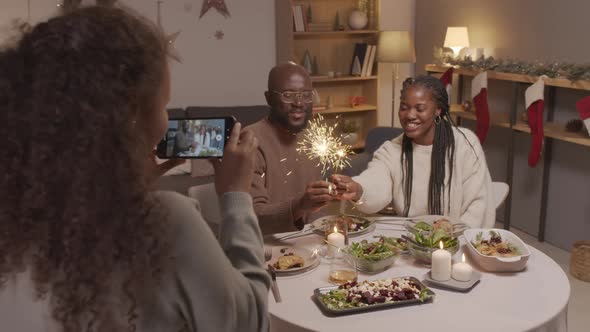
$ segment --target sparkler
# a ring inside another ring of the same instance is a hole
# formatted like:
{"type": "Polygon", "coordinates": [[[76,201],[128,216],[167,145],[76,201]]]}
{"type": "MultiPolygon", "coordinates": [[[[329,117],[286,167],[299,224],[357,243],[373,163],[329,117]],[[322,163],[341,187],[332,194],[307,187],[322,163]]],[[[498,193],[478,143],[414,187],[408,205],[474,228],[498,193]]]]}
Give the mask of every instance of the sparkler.
{"type": "Polygon", "coordinates": [[[318,166],[322,167],[321,174],[325,177],[329,170],[335,171],[339,171],[350,165],[350,160],[349,156],[353,153],[350,146],[342,143],[340,136],[336,134],[337,123],[333,125],[326,124],[320,113],[316,118],[312,119],[304,133],[303,140],[298,143],[297,151],[304,154],[311,159],[318,159],[318,166]]]}

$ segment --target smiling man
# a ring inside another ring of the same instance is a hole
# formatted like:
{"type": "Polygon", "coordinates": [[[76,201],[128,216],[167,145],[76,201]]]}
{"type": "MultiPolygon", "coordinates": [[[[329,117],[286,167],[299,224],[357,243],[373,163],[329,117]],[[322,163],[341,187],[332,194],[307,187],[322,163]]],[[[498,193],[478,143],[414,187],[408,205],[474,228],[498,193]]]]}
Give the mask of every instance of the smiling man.
{"type": "Polygon", "coordinates": [[[321,174],[316,162],[310,160],[296,151],[297,143],[302,139],[303,131],[312,115],[312,86],[310,77],[303,67],[290,63],[275,66],[270,72],[268,79],[268,89],[265,93],[266,100],[271,109],[269,116],[249,127],[255,134],[259,140],[254,177],[251,189],[255,212],[258,216],[262,231],[267,234],[301,229],[312,214],[320,210],[334,197],[330,195],[329,183],[321,180],[321,174]]]}

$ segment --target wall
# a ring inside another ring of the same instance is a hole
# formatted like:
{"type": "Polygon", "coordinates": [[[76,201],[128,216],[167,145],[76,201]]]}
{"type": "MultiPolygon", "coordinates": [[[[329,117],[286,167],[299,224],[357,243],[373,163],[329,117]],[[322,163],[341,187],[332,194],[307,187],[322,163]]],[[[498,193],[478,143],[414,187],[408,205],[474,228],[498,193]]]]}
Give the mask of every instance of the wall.
{"type": "MultiPolygon", "coordinates": [[[[424,73],[424,65],[433,61],[433,47],[442,45],[447,26],[467,26],[469,30],[471,47],[495,48],[493,55],[499,58],[512,57],[530,61],[540,60],[544,61],[565,60],[580,63],[587,63],[590,52],[590,44],[582,42],[586,39],[586,33],[581,27],[590,9],[590,2],[583,0],[556,1],[552,0],[507,0],[485,1],[461,0],[416,0],[417,73],[424,73]]],[[[588,201],[590,194],[590,148],[554,140],[548,196],[546,241],[568,250],[574,240],[590,239],[590,205],[588,201]]],[[[511,219],[513,225],[532,234],[537,234],[540,211],[541,183],[543,168],[542,160],[535,169],[528,168],[527,161],[531,136],[518,132],[515,136],[515,154],[512,210],[511,219]]],[[[506,148],[510,131],[493,127],[484,146],[492,176],[495,181],[504,181],[506,174],[506,148]]],[[[590,93],[564,89],[557,89],[555,121],[565,122],[577,117],[574,102],[590,93]]],[[[511,93],[510,82],[490,81],[489,98],[491,111],[508,111],[511,93]]],[[[524,111],[524,90],[527,86],[522,86],[519,91],[519,112],[524,111]]],[[[465,84],[465,91],[469,91],[469,84],[465,84]]]]}
{"type": "MultiPolygon", "coordinates": [[[[251,1],[225,0],[232,18],[227,19],[212,9],[199,20],[202,0],[162,0],[161,10],[163,26],[168,33],[183,30],[175,45],[183,59],[183,63],[172,62],[172,100],[169,107],[257,105],[266,104],[263,93],[266,89],[267,72],[275,65],[275,41],[274,0],[257,0],[251,1]],[[226,36],[221,40],[217,40],[214,36],[217,30],[222,30],[226,36]]],[[[0,41],[7,36],[6,25],[10,19],[16,17],[27,18],[27,0],[0,0],[0,41]]],[[[55,12],[57,0],[31,0],[32,21],[46,17],[55,12]]],[[[122,0],[120,1],[155,21],[157,10],[156,0],[122,0]]]]}

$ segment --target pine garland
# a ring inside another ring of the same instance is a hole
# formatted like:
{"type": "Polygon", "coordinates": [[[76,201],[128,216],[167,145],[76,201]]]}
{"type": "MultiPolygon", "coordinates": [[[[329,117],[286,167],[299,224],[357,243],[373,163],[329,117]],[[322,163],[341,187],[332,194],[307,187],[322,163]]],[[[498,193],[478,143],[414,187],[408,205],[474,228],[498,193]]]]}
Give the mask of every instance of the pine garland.
{"type": "Polygon", "coordinates": [[[488,57],[482,57],[474,61],[469,55],[461,59],[457,59],[445,51],[441,48],[435,48],[435,59],[442,64],[448,64],[462,68],[474,70],[494,71],[508,73],[522,74],[534,76],[538,76],[545,75],[551,78],[566,78],[572,81],[586,80],[590,81],[590,64],[576,64],[558,61],[549,63],[539,61],[531,62],[524,61],[512,58],[502,59],[496,59],[492,56],[488,57]]]}

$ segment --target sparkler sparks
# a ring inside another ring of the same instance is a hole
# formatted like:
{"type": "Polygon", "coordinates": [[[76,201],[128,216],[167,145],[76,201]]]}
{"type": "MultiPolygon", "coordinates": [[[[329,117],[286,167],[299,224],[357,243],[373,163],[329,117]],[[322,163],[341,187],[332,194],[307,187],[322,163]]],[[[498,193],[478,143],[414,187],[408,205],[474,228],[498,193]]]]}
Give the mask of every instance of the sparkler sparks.
{"type": "Polygon", "coordinates": [[[350,146],[342,143],[340,136],[336,134],[337,123],[333,125],[325,124],[322,116],[319,113],[316,118],[312,119],[304,133],[303,140],[298,143],[297,151],[304,154],[311,159],[316,159],[319,161],[318,166],[322,167],[321,174],[325,177],[328,171],[331,170],[336,172],[341,170],[350,165],[349,160],[349,155],[353,153],[350,146]]]}

